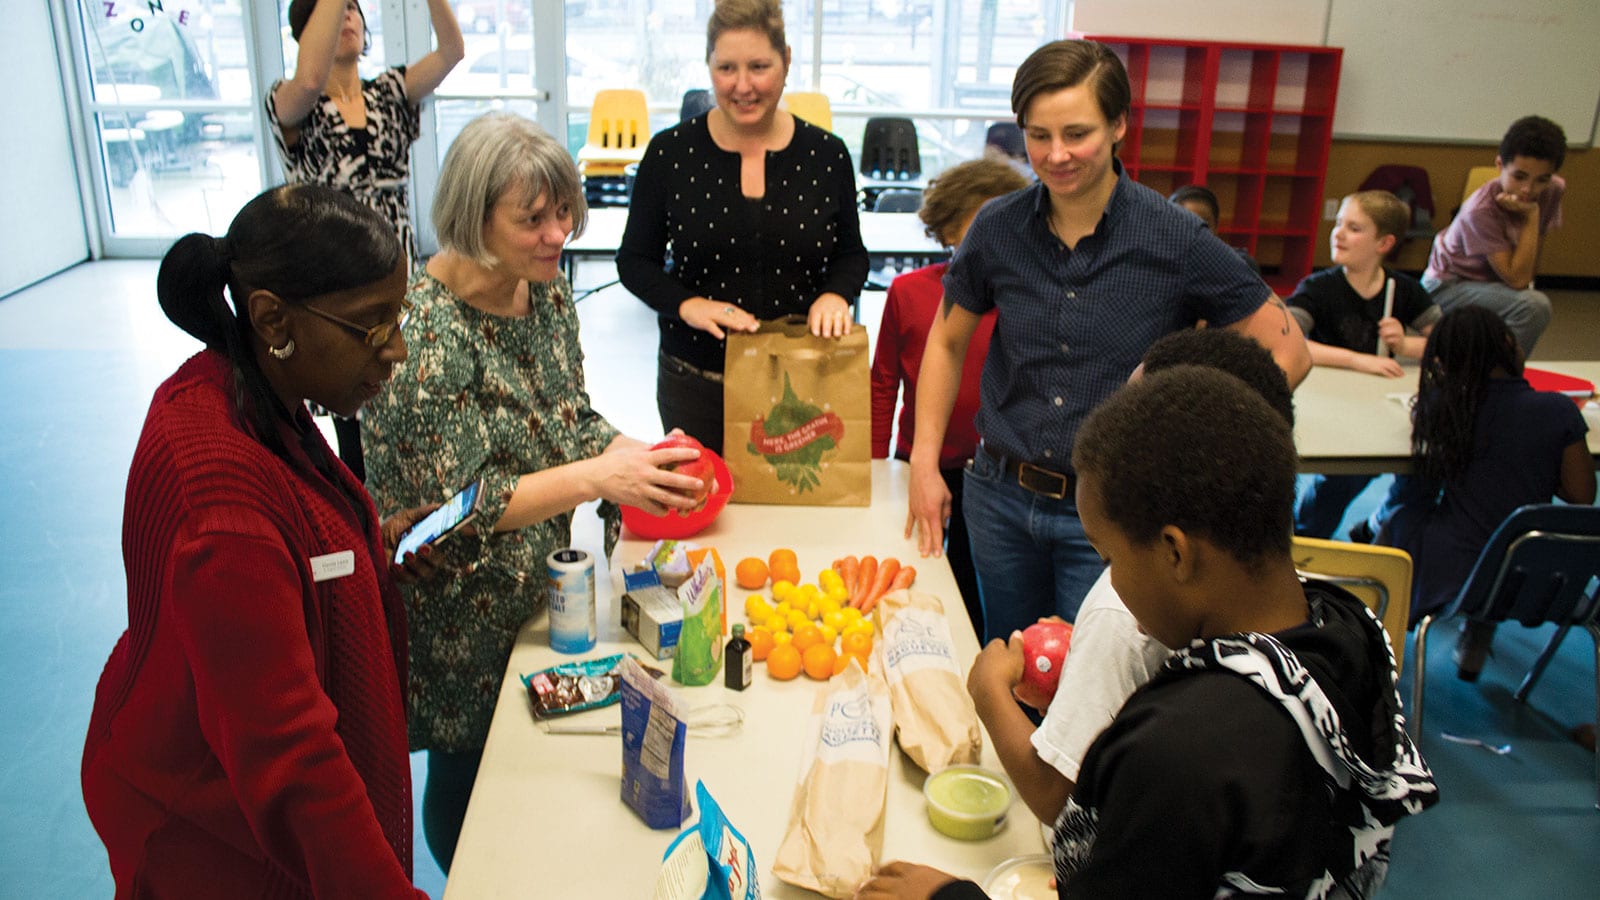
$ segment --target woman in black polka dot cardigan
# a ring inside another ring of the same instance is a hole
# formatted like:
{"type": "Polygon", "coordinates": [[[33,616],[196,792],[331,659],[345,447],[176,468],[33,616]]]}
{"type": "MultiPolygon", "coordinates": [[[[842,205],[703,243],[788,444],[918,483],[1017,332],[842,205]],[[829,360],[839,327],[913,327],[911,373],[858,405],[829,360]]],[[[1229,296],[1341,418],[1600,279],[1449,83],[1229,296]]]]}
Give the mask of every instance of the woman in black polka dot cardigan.
{"type": "Polygon", "coordinates": [[[778,0],[719,0],[708,24],[707,52],[717,107],[654,136],[639,167],[617,263],[622,284],[660,314],[661,337],[657,399],[664,430],[678,427],[718,452],[722,452],[722,375],[727,331],[755,331],[758,321],[794,314],[806,315],[812,333],[826,337],[842,336],[851,330],[851,310],[869,271],[868,255],[861,239],[852,161],[842,140],[777,108],[790,62],[778,0]]]}

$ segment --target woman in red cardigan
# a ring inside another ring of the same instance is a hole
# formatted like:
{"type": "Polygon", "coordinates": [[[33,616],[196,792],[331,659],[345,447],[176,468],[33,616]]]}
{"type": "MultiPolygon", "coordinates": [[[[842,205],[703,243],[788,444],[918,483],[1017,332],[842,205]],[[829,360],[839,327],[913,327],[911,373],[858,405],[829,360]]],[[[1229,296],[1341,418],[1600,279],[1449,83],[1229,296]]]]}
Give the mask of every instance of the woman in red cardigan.
{"type": "MultiPolygon", "coordinates": [[[[364,488],[330,451],[304,406],[308,400],[348,416],[378,392],[407,350],[400,334],[407,260],[389,223],[351,198],[325,187],[300,185],[269,190],[243,207],[223,239],[191,233],[168,250],[158,274],[158,297],[169,319],[207,345],[157,389],[136,449],[127,486],[123,534],[130,625],[112,652],[98,686],[81,769],[86,808],[108,851],[119,897],[422,897],[411,884],[412,808],[403,701],[406,626],[385,548],[420,511],[414,509],[382,523],[364,488]]],[[[413,561],[409,576],[426,574],[427,564],[413,561]]]]}

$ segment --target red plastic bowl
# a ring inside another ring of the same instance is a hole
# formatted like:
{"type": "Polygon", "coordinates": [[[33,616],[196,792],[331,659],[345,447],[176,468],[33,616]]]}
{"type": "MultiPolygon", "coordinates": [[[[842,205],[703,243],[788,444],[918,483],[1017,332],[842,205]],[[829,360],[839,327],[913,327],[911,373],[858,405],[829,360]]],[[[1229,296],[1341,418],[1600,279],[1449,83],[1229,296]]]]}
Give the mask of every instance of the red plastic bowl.
{"type": "Polygon", "coordinates": [[[733,479],[723,459],[713,451],[706,449],[701,452],[710,459],[716,473],[717,487],[700,509],[686,514],[671,511],[663,515],[652,515],[639,508],[625,505],[621,507],[622,520],[628,531],[644,540],[682,539],[690,537],[702,531],[714,521],[727,504],[734,488],[733,479]]]}

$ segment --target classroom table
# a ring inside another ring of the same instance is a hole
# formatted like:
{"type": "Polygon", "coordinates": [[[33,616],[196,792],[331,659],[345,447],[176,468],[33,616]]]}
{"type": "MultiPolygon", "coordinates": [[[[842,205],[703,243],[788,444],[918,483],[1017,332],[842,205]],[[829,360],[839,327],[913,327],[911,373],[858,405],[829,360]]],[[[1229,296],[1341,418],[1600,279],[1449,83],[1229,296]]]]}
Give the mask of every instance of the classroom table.
{"type": "MultiPolygon", "coordinates": [[[[1419,371],[1414,363],[1406,363],[1402,377],[1393,380],[1342,368],[1315,367],[1294,394],[1296,419],[1295,436],[1302,471],[1327,474],[1363,474],[1406,473],[1411,470],[1409,409],[1403,399],[1415,394],[1419,371]]],[[[1600,361],[1536,361],[1528,363],[1533,367],[1578,377],[1600,384],[1600,361]]],[[[1585,404],[1582,412],[1589,426],[1587,438],[1591,453],[1600,461],[1600,409],[1592,399],[1585,404]]]]}
{"type": "MultiPolygon", "coordinates": [[[[680,829],[650,830],[620,799],[621,738],[613,735],[547,735],[533,719],[519,676],[563,662],[628,651],[670,671],[670,660],[658,663],[618,624],[617,589],[603,570],[599,548],[585,548],[596,554],[600,644],[590,653],[567,657],[550,649],[546,617],[542,614],[525,625],[514,647],[444,897],[649,897],[662,855],[680,829]]],[[[712,686],[676,689],[689,707],[729,702],[745,713],[741,731],[727,738],[689,734],[684,764],[690,792],[701,778],[730,821],[750,842],[760,871],[763,896],[785,898],[818,896],[775,879],[770,869],[788,820],[809,713],[820,684],[803,676],[792,682],[773,681],[758,663],[752,686],[742,692],[725,689],[720,676],[712,686]]],[[[918,558],[913,542],[902,537],[907,505],[907,465],[894,459],[873,462],[873,501],[870,507],[825,507],[731,504],[696,541],[717,547],[729,570],[744,556],[766,557],[774,547],[793,547],[807,582],[834,559],[847,554],[895,556],[919,569],[915,588],[943,599],[963,677],[979,647],[946,562],[918,558]]],[[[935,865],[958,875],[978,879],[1007,858],[1045,851],[1039,822],[1019,800],[1001,833],[980,842],[959,841],[935,832],[926,817],[921,789],[924,774],[896,748],[890,758],[882,860],[905,859],[935,865]]],[[[568,725],[619,723],[620,708],[613,706],[556,720],[568,725]]],[[[615,557],[628,565],[642,557],[649,545],[624,538],[615,557]]],[[[742,621],[745,590],[730,587],[729,625],[742,621]]],[[[982,764],[1001,769],[986,735],[982,764]]]]}
{"type": "MultiPolygon", "coordinates": [[[[908,213],[884,213],[862,212],[860,218],[862,239],[872,259],[874,269],[880,268],[886,258],[926,260],[944,257],[947,253],[938,242],[927,236],[924,225],[916,215],[908,213]]],[[[562,258],[562,264],[569,281],[573,283],[578,262],[590,259],[613,260],[620,245],[629,209],[617,207],[590,208],[585,232],[568,243],[562,258]]]]}

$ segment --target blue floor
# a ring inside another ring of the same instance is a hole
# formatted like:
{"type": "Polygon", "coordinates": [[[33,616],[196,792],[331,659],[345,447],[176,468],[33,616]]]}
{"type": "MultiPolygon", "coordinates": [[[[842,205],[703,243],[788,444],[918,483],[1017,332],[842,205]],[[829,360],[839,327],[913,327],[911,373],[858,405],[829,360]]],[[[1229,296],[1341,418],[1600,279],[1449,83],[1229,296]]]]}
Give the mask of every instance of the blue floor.
{"type": "MultiPolygon", "coordinates": [[[[154,263],[105,263],[84,266],[0,302],[0,499],[8,511],[0,523],[0,715],[0,898],[105,898],[113,893],[104,851],[87,821],[78,786],[78,766],[94,685],[109,650],[125,623],[119,524],[126,471],[150,392],[194,347],[162,319],[153,301],[154,263]]],[[[1586,634],[1571,634],[1527,707],[1509,697],[1549,632],[1505,627],[1481,682],[1471,685],[1455,680],[1449,657],[1454,632],[1442,625],[1433,632],[1424,752],[1441,783],[1442,803],[1399,829],[1384,898],[1596,896],[1600,877],[1600,813],[1595,810],[1594,759],[1566,736],[1571,725],[1595,718],[1594,650],[1586,634]],[[1440,731],[1513,745],[1506,756],[1440,739],[1440,731]]],[[[626,429],[648,434],[655,327],[653,314],[614,288],[586,300],[581,308],[592,392],[596,405],[626,429]]],[[[418,841],[418,883],[434,897],[442,895],[443,879],[418,841]]],[[[1376,484],[1357,504],[1376,502],[1376,484]]],[[[537,811],[530,811],[530,838],[537,827],[537,811]]],[[[1409,704],[1409,675],[1401,694],[1409,704]]]]}

